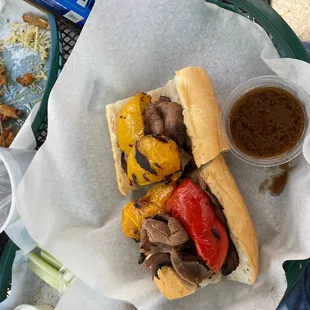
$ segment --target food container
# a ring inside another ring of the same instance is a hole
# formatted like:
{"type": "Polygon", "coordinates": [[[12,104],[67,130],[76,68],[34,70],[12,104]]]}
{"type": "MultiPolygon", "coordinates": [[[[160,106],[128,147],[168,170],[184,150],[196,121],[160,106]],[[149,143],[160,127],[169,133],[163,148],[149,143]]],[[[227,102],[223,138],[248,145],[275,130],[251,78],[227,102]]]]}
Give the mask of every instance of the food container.
{"type": "Polygon", "coordinates": [[[9,149],[0,147],[0,167],[4,167],[1,177],[2,182],[7,181],[8,187],[4,192],[4,186],[1,186],[0,197],[0,232],[6,229],[7,226],[13,222],[18,218],[18,211],[15,199],[15,192],[22,178],[34,156],[37,151],[18,149],[9,149]]]}
{"type": "Polygon", "coordinates": [[[225,138],[229,145],[233,154],[242,160],[246,162],[257,166],[268,167],[280,165],[290,161],[300,154],[302,150],[302,146],[309,129],[309,118],[310,112],[309,108],[310,104],[310,97],[301,87],[282,78],[277,76],[262,76],[247,81],[243,83],[233,90],[233,91],[226,100],[222,108],[221,119],[221,125],[223,126],[225,138]],[[263,87],[273,87],[280,88],[288,92],[298,99],[301,105],[305,119],[304,128],[302,135],[296,145],[291,149],[286,152],[276,156],[264,158],[253,157],[242,152],[236,145],[232,137],[230,127],[230,114],[237,101],[246,93],[251,90],[263,87]]]}

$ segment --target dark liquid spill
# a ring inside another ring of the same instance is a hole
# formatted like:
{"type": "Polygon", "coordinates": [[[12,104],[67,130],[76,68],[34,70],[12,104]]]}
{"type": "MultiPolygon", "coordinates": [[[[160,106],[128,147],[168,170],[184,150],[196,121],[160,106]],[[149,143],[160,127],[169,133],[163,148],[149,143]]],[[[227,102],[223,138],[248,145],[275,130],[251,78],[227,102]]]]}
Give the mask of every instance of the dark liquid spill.
{"type": "Polygon", "coordinates": [[[266,180],[262,182],[259,188],[259,192],[263,193],[267,191],[272,195],[275,196],[279,196],[284,190],[287,184],[289,177],[289,173],[294,167],[294,162],[290,162],[274,168],[270,168],[269,171],[271,174],[266,180]]]}

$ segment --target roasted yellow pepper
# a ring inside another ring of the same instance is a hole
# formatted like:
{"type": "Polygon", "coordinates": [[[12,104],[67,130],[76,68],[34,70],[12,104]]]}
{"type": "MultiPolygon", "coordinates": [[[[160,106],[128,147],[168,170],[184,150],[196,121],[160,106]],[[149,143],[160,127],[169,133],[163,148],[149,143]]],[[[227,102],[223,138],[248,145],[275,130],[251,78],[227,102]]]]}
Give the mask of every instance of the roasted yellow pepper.
{"type": "Polygon", "coordinates": [[[171,184],[160,184],[156,185],[149,190],[145,196],[135,201],[130,202],[123,208],[122,215],[122,230],[125,236],[132,238],[138,241],[140,240],[140,231],[142,223],[145,218],[151,217],[157,214],[165,213],[165,205],[167,201],[172,195],[175,188],[175,184],[169,183],[171,184]]]}
{"type": "Polygon", "coordinates": [[[144,134],[144,125],[143,114],[147,106],[147,104],[151,102],[151,96],[144,93],[139,93],[132,98],[128,103],[124,105],[119,114],[117,122],[117,132],[118,144],[120,148],[125,154],[129,154],[131,149],[139,138],[141,138],[144,134]]]}
{"type": "Polygon", "coordinates": [[[162,181],[180,170],[180,155],[177,144],[173,140],[163,136],[159,136],[155,137],[151,135],[147,135],[138,140],[128,155],[127,168],[128,178],[133,184],[142,185],[146,185],[162,181]]]}

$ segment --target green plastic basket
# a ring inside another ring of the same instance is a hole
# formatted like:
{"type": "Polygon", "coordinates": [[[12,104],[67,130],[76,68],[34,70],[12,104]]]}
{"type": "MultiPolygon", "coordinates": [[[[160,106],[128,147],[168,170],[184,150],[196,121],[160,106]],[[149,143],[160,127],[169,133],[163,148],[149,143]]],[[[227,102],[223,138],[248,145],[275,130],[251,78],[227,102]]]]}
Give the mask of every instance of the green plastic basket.
{"type": "Polygon", "coordinates": [[[299,59],[310,63],[310,58],[306,50],[297,36],[294,32],[276,11],[271,8],[268,4],[261,0],[206,0],[207,2],[215,4],[223,8],[241,15],[260,25],[270,36],[279,52],[282,57],[299,59]]]}
{"type": "Polygon", "coordinates": [[[9,240],[6,245],[5,249],[1,257],[0,262],[0,303],[6,299],[8,295],[8,291],[9,291],[11,287],[11,283],[12,267],[15,256],[15,252],[19,249],[18,248],[11,240],[9,240]]]}
{"type": "MultiPolygon", "coordinates": [[[[261,0],[206,0],[207,2],[215,4],[223,8],[241,15],[260,25],[269,35],[282,57],[294,58],[305,61],[310,63],[310,58],[302,44],[294,32],[278,14],[267,4],[261,0]]],[[[47,127],[47,103],[50,91],[53,86],[60,71],[63,65],[63,60],[61,56],[61,50],[58,42],[62,43],[54,18],[50,16],[49,19],[51,27],[53,43],[51,53],[52,63],[48,81],[40,109],[33,123],[32,127],[34,134],[38,141],[38,147],[42,144],[42,140],[38,139],[42,133],[47,127]]],[[[11,271],[13,262],[17,248],[12,241],[9,241],[1,258],[0,263],[0,302],[7,298],[7,293],[10,288],[11,282],[11,271]]],[[[309,263],[309,259],[298,261],[288,261],[283,264],[288,283],[287,292],[292,288],[309,263]]]]}
{"type": "Polygon", "coordinates": [[[55,83],[60,72],[63,67],[62,44],[61,35],[58,30],[55,18],[51,15],[48,16],[50,27],[51,35],[50,62],[50,70],[48,76],[46,87],[43,95],[40,107],[34,120],[32,124],[32,130],[37,141],[37,149],[44,143],[45,137],[40,139],[42,132],[46,132],[47,126],[47,117],[48,101],[51,90],[55,83]]]}

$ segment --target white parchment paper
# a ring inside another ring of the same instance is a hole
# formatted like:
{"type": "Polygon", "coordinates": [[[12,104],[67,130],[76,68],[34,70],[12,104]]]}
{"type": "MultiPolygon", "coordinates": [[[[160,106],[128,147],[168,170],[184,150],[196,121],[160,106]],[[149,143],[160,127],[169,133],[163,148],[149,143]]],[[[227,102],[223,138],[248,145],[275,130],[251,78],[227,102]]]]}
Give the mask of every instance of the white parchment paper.
{"type": "Polygon", "coordinates": [[[135,310],[137,309],[132,305],[127,302],[111,299],[104,296],[96,292],[84,283],[76,278],[64,294],[57,305],[56,310],[66,310],[70,309],[79,310],[135,310]]]}
{"type": "Polygon", "coordinates": [[[18,189],[18,203],[21,217],[34,240],[58,259],[84,282],[98,292],[108,297],[126,300],[141,309],[274,309],[280,300],[286,288],[285,276],[281,265],[284,260],[305,258],[310,255],[309,224],[310,195],[308,189],[310,174],[310,167],[300,155],[285,191],[279,198],[259,193],[259,186],[266,176],[266,170],[250,166],[228,154],[228,163],[244,197],[256,227],[260,246],[260,270],[257,283],[252,287],[238,283],[225,281],[205,288],[194,295],[177,301],[167,301],[160,294],[152,282],[149,270],[137,264],[138,245],[123,236],[121,230],[121,209],[130,198],[121,197],[117,189],[104,106],[119,99],[162,86],[174,76],[174,71],[189,65],[203,66],[208,72],[220,104],[238,84],[250,78],[273,73],[260,57],[263,48],[267,46],[266,58],[279,58],[270,41],[260,27],[244,18],[206,3],[202,0],[163,0],[159,1],[143,0],[124,1],[118,0],[108,1],[98,0],[77,44],[51,94],[48,113],[49,129],[47,141],[39,150],[18,189]]]}

